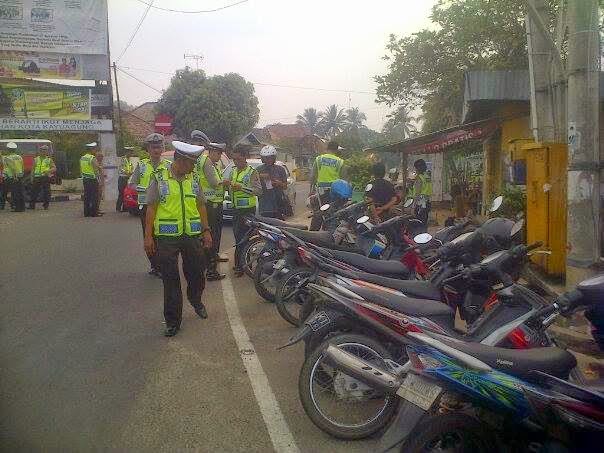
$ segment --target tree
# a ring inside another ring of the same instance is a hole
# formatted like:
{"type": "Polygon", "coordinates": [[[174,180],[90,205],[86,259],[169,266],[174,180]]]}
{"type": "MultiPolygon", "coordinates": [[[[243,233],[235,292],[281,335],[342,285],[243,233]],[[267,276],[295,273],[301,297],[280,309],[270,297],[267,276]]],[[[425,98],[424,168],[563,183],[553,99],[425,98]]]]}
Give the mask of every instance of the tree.
{"type": "Polygon", "coordinates": [[[318,111],[314,107],[310,107],[305,109],[302,115],[297,115],[297,123],[306,126],[311,132],[311,134],[317,134],[319,131],[319,123],[320,119],[318,111]]]}
{"type": "Polygon", "coordinates": [[[337,105],[333,104],[328,107],[325,111],[320,113],[321,120],[320,125],[321,132],[328,138],[332,138],[334,137],[344,130],[346,123],[346,116],[343,109],[339,109],[337,105]]]}
{"type": "Polygon", "coordinates": [[[423,130],[428,132],[454,125],[460,121],[463,101],[463,72],[472,69],[523,69],[528,67],[526,41],[524,0],[509,0],[502,2],[487,0],[438,0],[431,12],[432,26],[406,37],[391,36],[386,48],[388,53],[384,58],[389,62],[388,74],[376,76],[378,100],[390,106],[402,104],[411,109],[421,105],[424,115],[423,130]]]}
{"type": "Polygon", "coordinates": [[[415,134],[417,130],[414,124],[417,118],[410,116],[406,106],[401,105],[392,113],[388,115],[388,119],[383,127],[382,132],[391,142],[400,141],[410,137],[415,134]]]}
{"type": "Polygon", "coordinates": [[[364,123],[367,119],[366,115],[360,111],[358,107],[354,107],[346,110],[346,125],[347,129],[357,130],[364,127],[364,123]]]}
{"type": "Polygon", "coordinates": [[[232,73],[207,78],[202,71],[194,71],[186,68],[177,72],[173,78],[169,87],[163,94],[158,104],[158,112],[167,113],[173,116],[176,135],[187,137],[192,129],[199,129],[208,134],[211,139],[231,144],[254,127],[259,118],[258,100],[255,94],[253,85],[238,74],[232,73]]]}

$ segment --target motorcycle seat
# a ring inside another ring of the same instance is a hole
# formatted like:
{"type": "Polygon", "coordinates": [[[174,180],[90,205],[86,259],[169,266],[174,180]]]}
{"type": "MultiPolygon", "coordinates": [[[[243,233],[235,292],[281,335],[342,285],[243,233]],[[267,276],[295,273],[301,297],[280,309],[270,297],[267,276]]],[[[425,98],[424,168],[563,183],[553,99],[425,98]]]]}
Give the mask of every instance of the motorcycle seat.
{"type": "Polygon", "coordinates": [[[401,313],[416,317],[426,317],[442,326],[450,329],[454,328],[454,323],[455,313],[453,309],[444,303],[433,300],[417,299],[403,296],[371,288],[350,286],[346,288],[362,297],[367,301],[380,305],[395,311],[401,313]]]}
{"type": "Polygon", "coordinates": [[[326,254],[331,256],[335,259],[355,267],[365,272],[373,274],[387,275],[392,277],[405,278],[410,275],[410,271],[404,264],[399,261],[393,260],[380,260],[369,258],[365,256],[350,252],[324,249],[323,250],[326,254]]]}
{"type": "Polygon", "coordinates": [[[536,377],[532,371],[540,371],[562,379],[568,379],[569,373],[577,364],[576,358],[569,352],[557,347],[549,347],[518,350],[487,346],[477,343],[469,343],[452,340],[446,340],[441,338],[440,341],[458,350],[466,353],[482,361],[496,370],[530,381],[534,381],[536,377]]]}
{"type": "Polygon", "coordinates": [[[258,215],[257,214],[256,219],[260,222],[279,227],[286,227],[298,229],[303,230],[308,230],[308,226],[303,224],[290,223],[282,220],[273,218],[265,217],[258,215]]]}
{"type": "Polygon", "coordinates": [[[404,219],[402,216],[396,216],[381,223],[374,226],[372,230],[372,232],[382,232],[387,230],[393,227],[399,225],[399,227],[402,223],[404,219]]]}
{"type": "Polygon", "coordinates": [[[331,250],[340,250],[349,251],[355,253],[363,253],[358,249],[354,249],[349,247],[336,245],[331,232],[327,231],[309,231],[285,227],[284,230],[295,236],[299,239],[305,242],[311,243],[318,246],[327,248],[331,250]]]}
{"type": "Polygon", "coordinates": [[[441,301],[442,299],[440,290],[429,281],[417,280],[402,280],[369,273],[354,273],[357,279],[398,290],[410,297],[421,299],[427,299],[435,301],[441,301]]]}

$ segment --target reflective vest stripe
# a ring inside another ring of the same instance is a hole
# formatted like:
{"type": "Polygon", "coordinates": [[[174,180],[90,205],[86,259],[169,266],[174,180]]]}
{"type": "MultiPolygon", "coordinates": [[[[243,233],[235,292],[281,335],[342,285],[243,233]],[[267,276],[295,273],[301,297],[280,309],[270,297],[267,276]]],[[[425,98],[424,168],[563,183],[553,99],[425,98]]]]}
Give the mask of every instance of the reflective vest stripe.
{"type": "Polygon", "coordinates": [[[341,170],[344,160],[333,154],[323,154],[316,157],[317,180],[317,185],[320,187],[326,187],[330,186],[332,182],[340,178],[341,170]]]}
{"type": "Polygon", "coordinates": [[[158,183],[159,201],[155,220],[154,221],[154,235],[160,237],[172,237],[185,235],[190,236],[195,236],[201,234],[202,226],[198,209],[197,208],[197,199],[198,185],[194,182],[192,177],[187,177],[182,181],[178,181],[169,174],[167,178],[163,178],[161,174],[154,175],[158,183]]]}
{"type": "Polygon", "coordinates": [[[91,154],[84,154],[80,159],[80,164],[81,174],[82,178],[92,179],[96,179],[97,177],[93,167],[92,162],[95,157],[91,154]]]}
{"type": "Polygon", "coordinates": [[[52,161],[50,157],[37,156],[34,160],[34,176],[44,176],[49,174],[52,167],[52,161]]]}
{"type": "Polygon", "coordinates": [[[151,177],[159,175],[164,179],[168,179],[169,175],[169,169],[171,162],[165,159],[161,160],[155,169],[154,169],[150,159],[142,159],[139,163],[139,180],[136,188],[138,195],[138,204],[143,205],[147,203],[146,198],[146,191],[151,181],[151,177]]]}
{"type": "MultiPolygon", "coordinates": [[[[197,162],[196,176],[207,202],[221,203],[224,198],[224,189],[222,185],[214,188],[209,184],[205,174],[204,168],[209,157],[206,155],[202,155],[197,162]]],[[[211,161],[210,164],[214,171],[218,181],[222,181],[222,176],[220,172],[211,161]]]]}
{"type": "Polygon", "coordinates": [[[246,168],[240,171],[237,167],[234,167],[231,176],[231,182],[235,182],[239,183],[243,186],[240,190],[233,192],[232,197],[233,206],[237,209],[252,208],[256,206],[256,197],[253,193],[253,189],[250,188],[251,181],[251,177],[255,170],[251,166],[247,166],[246,168]]]}

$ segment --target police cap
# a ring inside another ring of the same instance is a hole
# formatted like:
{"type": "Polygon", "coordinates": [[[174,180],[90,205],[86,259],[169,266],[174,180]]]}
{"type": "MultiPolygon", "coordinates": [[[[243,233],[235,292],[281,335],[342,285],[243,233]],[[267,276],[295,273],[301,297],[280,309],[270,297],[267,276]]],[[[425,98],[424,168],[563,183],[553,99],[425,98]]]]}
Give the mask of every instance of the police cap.
{"type": "Polygon", "coordinates": [[[164,142],[164,137],[162,134],[156,133],[150,133],[145,139],[145,143],[148,144],[160,144],[164,142]]]}
{"type": "Polygon", "coordinates": [[[201,155],[204,150],[203,146],[194,145],[179,141],[172,141],[172,145],[175,150],[175,154],[189,159],[195,162],[200,155],[201,155]]]}

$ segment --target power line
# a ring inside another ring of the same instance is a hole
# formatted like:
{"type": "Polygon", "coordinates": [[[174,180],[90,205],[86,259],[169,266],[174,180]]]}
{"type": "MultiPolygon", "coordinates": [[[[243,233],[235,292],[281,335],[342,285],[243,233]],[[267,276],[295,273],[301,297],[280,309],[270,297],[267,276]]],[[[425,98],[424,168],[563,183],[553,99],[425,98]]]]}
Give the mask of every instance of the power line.
{"type": "Polygon", "coordinates": [[[155,91],[160,94],[163,94],[162,90],[160,90],[150,85],[144,81],[131,74],[120,67],[117,67],[118,70],[123,73],[142,84],[155,91]]]}
{"type": "Polygon", "coordinates": [[[219,11],[236,6],[243,3],[245,3],[249,0],[243,0],[217,8],[208,10],[200,10],[196,11],[184,10],[179,10],[161,7],[152,5],[153,1],[152,0],[150,4],[143,0],[137,0],[138,2],[146,5],[155,9],[167,12],[178,13],[191,14],[195,14],[210,13],[219,11]]]}
{"type": "MultiPolygon", "coordinates": [[[[264,86],[284,88],[295,89],[329,92],[351,93],[360,94],[366,94],[375,95],[375,92],[363,91],[350,90],[342,89],[334,89],[314,87],[307,87],[287,85],[270,83],[262,82],[251,82],[252,84],[260,86],[264,86]]],[[[175,73],[171,72],[162,71],[151,69],[130,67],[124,66],[121,68],[132,70],[148,72],[156,73],[161,74],[172,75],[175,73]]]]}
{"type": "Polygon", "coordinates": [[[127,44],[119,56],[116,61],[118,61],[121,59],[132,43],[144,21],[155,0],[151,0],[151,3],[147,4],[146,2],[147,7],[144,12],[136,27],[127,44]]]}

